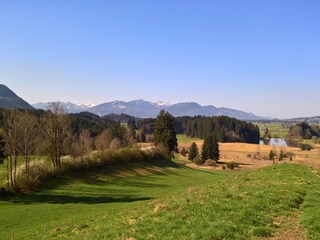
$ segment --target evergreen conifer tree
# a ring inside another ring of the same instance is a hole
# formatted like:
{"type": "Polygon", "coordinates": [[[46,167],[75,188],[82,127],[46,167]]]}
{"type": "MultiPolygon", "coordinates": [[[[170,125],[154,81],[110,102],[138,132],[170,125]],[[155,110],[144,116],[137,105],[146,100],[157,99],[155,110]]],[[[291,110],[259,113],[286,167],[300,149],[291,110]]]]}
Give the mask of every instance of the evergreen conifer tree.
{"type": "Polygon", "coordinates": [[[177,151],[177,147],[178,145],[175,131],[174,130],[174,124],[175,120],[171,114],[163,110],[161,110],[156,120],[154,135],[154,142],[157,147],[157,145],[161,145],[163,146],[167,149],[170,154],[172,154],[172,152],[177,151]]]}
{"type": "Polygon", "coordinates": [[[190,148],[189,153],[188,159],[192,161],[198,156],[199,152],[197,146],[195,142],[193,142],[190,148]]]}
{"type": "Polygon", "coordinates": [[[204,161],[208,159],[217,160],[219,160],[220,156],[219,146],[218,142],[216,138],[213,134],[209,134],[208,137],[205,138],[204,141],[202,148],[202,152],[201,156],[204,161]]]}

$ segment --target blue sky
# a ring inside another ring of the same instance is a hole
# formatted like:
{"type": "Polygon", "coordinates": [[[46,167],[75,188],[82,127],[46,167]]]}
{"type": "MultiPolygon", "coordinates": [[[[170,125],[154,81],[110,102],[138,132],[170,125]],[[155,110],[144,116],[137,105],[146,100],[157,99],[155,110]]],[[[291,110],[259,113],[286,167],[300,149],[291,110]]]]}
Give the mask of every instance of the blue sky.
{"type": "Polygon", "coordinates": [[[184,1],[101,0],[73,1],[57,0],[53,1],[3,0],[0,4],[0,83],[5,84],[30,103],[60,100],[78,103],[99,103],[116,100],[125,100],[142,99],[153,101],[163,100],[171,103],[195,101],[201,104],[228,107],[252,112],[258,115],[284,118],[289,117],[320,115],[319,101],[320,81],[320,0],[264,0],[184,1]]]}

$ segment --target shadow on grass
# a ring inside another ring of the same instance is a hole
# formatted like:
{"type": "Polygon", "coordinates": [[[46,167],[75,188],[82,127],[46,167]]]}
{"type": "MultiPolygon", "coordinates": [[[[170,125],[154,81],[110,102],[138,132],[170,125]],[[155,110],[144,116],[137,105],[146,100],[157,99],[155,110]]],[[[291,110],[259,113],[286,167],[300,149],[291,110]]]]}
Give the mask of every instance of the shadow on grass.
{"type": "Polygon", "coordinates": [[[7,198],[5,201],[14,203],[27,204],[43,203],[54,204],[71,204],[69,203],[94,204],[111,203],[120,202],[128,202],[143,201],[153,199],[149,197],[137,197],[126,195],[122,195],[117,197],[105,196],[79,196],[61,195],[39,194],[36,195],[20,195],[17,197],[7,198]]]}
{"type": "Polygon", "coordinates": [[[28,194],[20,194],[6,197],[3,201],[14,203],[29,204],[45,203],[52,204],[64,204],[73,203],[92,204],[141,201],[150,200],[151,198],[147,196],[137,196],[133,193],[137,191],[125,187],[136,187],[145,189],[154,188],[165,188],[169,186],[165,184],[153,183],[151,182],[160,178],[166,175],[173,174],[188,178],[193,178],[192,174],[179,173],[171,170],[176,169],[186,169],[207,174],[218,174],[218,173],[200,170],[187,167],[176,163],[172,161],[154,161],[150,162],[141,162],[133,164],[108,166],[104,168],[87,171],[82,170],[63,176],[57,176],[56,178],[48,180],[45,184],[42,184],[38,190],[28,194]],[[146,170],[147,174],[136,174],[132,176],[118,176],[117,174],[124,171],[135,173],[134,169],[142,169],[146,170]],[[71,188],[66,193],[64,189],[58,189],[72,182],[84,185],[74,189],[71,188]],[[142,176],[138,180],[135,179],[136,176],[142,176]],[[87,189],[86,184],[92,185],[87,189]],[[117,189],[120,185],[124,189],[117,189]],[[103,176],[109,177],[103,180],[103,176]],[[159,172],[159,168],[164,170],[159,172]],[[151,167],[159,167],[154,169],[151,167]]]}

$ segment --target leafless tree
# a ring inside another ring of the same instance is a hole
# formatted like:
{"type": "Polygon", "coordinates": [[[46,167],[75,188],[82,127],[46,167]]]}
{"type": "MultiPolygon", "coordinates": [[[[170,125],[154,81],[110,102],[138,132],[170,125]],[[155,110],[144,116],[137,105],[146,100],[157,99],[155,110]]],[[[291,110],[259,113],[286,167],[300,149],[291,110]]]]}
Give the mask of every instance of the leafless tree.
{"type": "Polygon", "coordinates": [[[70,122],[68,117],[64,108],[60,102],[53,102],[48,105],[49,112],[43,117],[42,121],[44,136],[45,146],[45,150],[51,159],[53,164],[56,169],[61,169],[61,157],[66,154],[70,147],[70,122]]]}
{"type": "Polygon", "coordinates": [[[18,123],[18,130],[19,140],[17,143],[18,150],[19,154],[23,157],[25,164],[26,172],[29,173],[29,168],[31,156],[35,151],[38,135],[39,137],[39,122],[36,116],[35,116],[28,112],[23,112],[19,114],[18,123]]]}
{"type": "Polygon", "coordinates": [[[113,139],[113,136],[111,128],[107,128],[109,129],[104,130],[100,135],[96,137],[95,142],[95,146],[97,150],[102,151],[107,150],[105,149],[109,148],[110,144],[113,139]]]}
{"type": "Polygon", "coordinates": [[[75,141],[73,144],[74,155],[76,156],[80,156],[81,159],[83,159],[83,156],[91,152],[92,151],[93,139],[91,138],[89,130],[85,129],[87,130],[82,130],[79,136],[75,141]]]}
{"type": "Polygon", "coordinates": [[[19,154],[18,148],[19,136],[19,122],[20,112],[17,110],[6,110],[4,113],[3,135],[4,137],[6,154],[8,155],[7,164],[7,173],[8,189],[14,190],[17,187],[16,184],[17,162],[19,154]]]}

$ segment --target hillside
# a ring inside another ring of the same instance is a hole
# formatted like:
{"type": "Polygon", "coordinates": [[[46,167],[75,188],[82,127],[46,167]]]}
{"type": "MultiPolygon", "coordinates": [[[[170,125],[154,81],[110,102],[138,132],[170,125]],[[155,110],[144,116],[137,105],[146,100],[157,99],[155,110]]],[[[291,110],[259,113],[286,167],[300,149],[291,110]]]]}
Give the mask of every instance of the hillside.
{"type": "Polygon", "coordinates": [[[118,169],[111,170],[103,169],[95,173],[77,173],[50,181],[39,191],[26,195],[9,197],[0,200],[0,230],[3,239],[13,239],[12,231],[15,239],[54,239],[58,238],[69,239],[264,239],[271,236],[275,239],[308,239],[319,239],[319,194],[319,177],[306,167],[293,164],[281,164],[250,172],[212,172],[178,166],[174,163],[167,165],[159,164],[153,165],[132,165],[132,170],[118,169]]]}
{"type": "MultiPolygon", "coordinates": [[[[67,110],[71,113],[75,113],[83,111],[87,111],[101,116],[113,114],[126,114],[134,117],[141,118],[155,118],[161,109],[163,109],[167,111],[176,117],[183,116],[195,116],[199,115],[206,116],[219,116],[223,115],[235,118],[242,120],[253,120],[266,119],[266,118],[242,111],[228,108],[219,108],[211,105],[203,106],[195,102],[191,102],[179,103],[171,105],[167,103],[161,102],[154,103],[140,99],[127,102],[123,101],[116,101],[104,103],[94,106],[90,106],[81,104],[79,105],[68,102],[64,103],[63,104],[67,110]]],[[[47,103],[37,103],[32,105],[36,108],[45,109],[47,103]]]]}
{"type": "Polygon", "coordinates": [[[33,107],[28,103],[24,100],[18,96],[10,89],[6,86],[2,84],[0,84],[0,108],[16,108],[29,109],[33,109],[33,107]]]}

